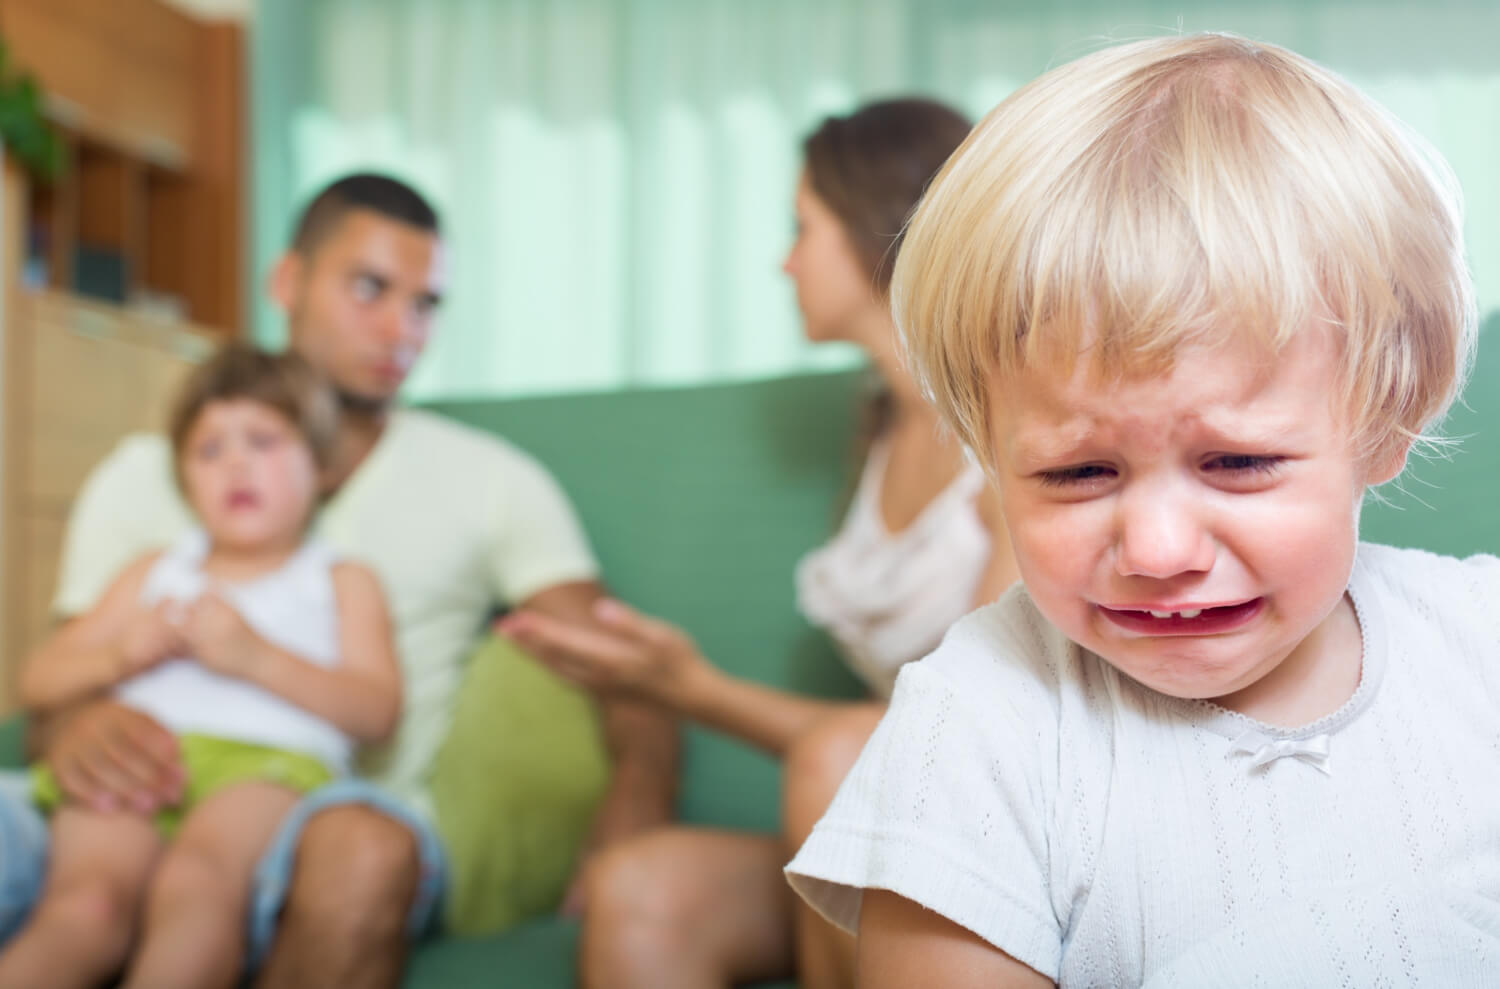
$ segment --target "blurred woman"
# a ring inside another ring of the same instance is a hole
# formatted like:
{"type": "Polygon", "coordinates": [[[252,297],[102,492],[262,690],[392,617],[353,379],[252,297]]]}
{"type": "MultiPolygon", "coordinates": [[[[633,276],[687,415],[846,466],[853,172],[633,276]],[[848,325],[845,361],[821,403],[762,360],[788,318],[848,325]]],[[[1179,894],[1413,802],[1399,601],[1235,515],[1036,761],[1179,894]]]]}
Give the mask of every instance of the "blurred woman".
{"type": "Polygon", "coordinates": [[[866,413],[865,460],[852,502],[836,535],[801,561],[796,576],[799,606],[810,621],[827,629],[872,695],[868,702],[838,702],[801,696],[729,676],[713,665],[683,631],[609,600],[598,609],[599,628],[585,629],[524,612],[507,617],[500,629],[561,673],[596,689],[620,691],[739,738],[784,760],[783,834],[775,836],[680,827],[661,830],[610,848],[588,869],[582,957],[582,980],[587,987],[700,987],[792,975],[806,988],[851,985],[853,940],[795,902],[780,870],[823,811],[879,718],[900,666],[934,648],[950,624],[976,605],[995,599],[1016,577],[1007,535],[981,472],[939,423],[900,362],[886,292],[903,225],[933,176],[970,130],[967,120],[945,106],[919,98],[879,102],[825,121],[804,142],[804,165],[795,194],[797,237],[782,266],[793,281],[807,336],[814,341],[847,341],[862,347],[882,384],[866,413]]]}

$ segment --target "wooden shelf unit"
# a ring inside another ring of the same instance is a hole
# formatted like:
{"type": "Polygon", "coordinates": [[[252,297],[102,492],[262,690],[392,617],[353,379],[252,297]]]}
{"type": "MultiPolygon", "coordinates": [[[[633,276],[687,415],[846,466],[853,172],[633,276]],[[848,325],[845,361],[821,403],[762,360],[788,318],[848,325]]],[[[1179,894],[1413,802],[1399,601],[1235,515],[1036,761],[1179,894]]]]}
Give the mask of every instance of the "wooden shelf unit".
{"type": "Polygon", "coordinates": [[[201,21],[157,0],[0,0],[0,32],[17,67],[36,76],[49,114],[65,136],[68,166],[56,186],[33,185],[29,194],[30,281],[61,291],[85,291],[108,301],[172,300],[186,319],[205,326],[240,327],[246,308],[242,272],[246,82],[243,29],[235,22],[201,21]]]}
{"type": "Polygon", "coordinates": [[[186,370],[242,326],[244,62],[242,30],[237,24],[199,21],[156,0],[0,0],[0,32],[16,65],[38,78],[50,114],[65,135],[68,169],[50,186],[31,181],[11,159],[4,160],[0,220],[0,561],[0,715],[14,708],[14,675],[21,660],[49,629],[63,531],[79,487],[93,466],[128,432],[162,429],[167,404],[186,370]],[[114,304],[78,294],[80,284],[114,297],[114,304]]]}

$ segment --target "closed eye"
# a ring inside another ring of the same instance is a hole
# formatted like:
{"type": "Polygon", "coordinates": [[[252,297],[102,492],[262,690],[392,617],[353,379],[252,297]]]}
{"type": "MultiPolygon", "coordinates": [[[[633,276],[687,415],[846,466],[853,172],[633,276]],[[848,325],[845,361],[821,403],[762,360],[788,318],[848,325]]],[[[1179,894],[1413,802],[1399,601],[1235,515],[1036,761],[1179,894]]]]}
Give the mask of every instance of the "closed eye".
{"type": "Polygon", "coordinates": [[[1114,468],[1101,464],[1087,464],[1076,466],[1039,472],[1036,476],[1044,486],[1061,487],[1084,485],[1113,477],[1115,473],[1114,468]]]}
{"type": "Polygon", "coordinates": [[[1213,457],[1204,464],[1204,468],[1212,472],[1240,475],[1268,474],[1273,473],[1284,461],[1283,457],[1271,455],[1227,454],[1213,457]]]}

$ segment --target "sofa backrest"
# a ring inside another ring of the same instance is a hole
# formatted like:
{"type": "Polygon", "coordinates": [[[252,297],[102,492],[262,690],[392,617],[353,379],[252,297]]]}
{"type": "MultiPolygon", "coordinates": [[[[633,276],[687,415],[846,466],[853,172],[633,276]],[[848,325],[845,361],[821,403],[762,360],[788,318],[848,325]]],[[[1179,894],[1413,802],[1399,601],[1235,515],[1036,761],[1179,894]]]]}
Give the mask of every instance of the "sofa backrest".
{"type": "MultiPolygon", "coordinates": [[[[847,372],[808,375],[742,384],[438,404],[434,410],[501,435],[530,452],[548,466],[577,505],[614,594],[685,627],[713,661],[733,674],[816,695],[847,697],[861,693],[825,639],[802,621],[794,606],[793,569],[800,555],[830,536],[849,483],[862,375],[847,372]]],[[[773,761],[721,736],[689,728],[679,809],[685,820],[708,825],[774,829],[778,817],[779,779],[773,761]]]]}

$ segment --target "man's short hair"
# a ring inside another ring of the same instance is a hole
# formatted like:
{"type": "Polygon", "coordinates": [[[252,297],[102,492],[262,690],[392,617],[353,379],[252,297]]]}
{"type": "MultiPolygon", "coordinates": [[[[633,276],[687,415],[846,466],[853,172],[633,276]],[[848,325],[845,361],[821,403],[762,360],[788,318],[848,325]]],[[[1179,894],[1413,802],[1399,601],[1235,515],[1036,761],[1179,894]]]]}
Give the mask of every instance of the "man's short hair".
{"type": "Polygon", "coordinates": [[[293,235],[291,248],[304,256],[312,254],[349,213],[358,210],[366,210],[434,235],[440,234],[438,214],[427,199],[406,183],[387,176],[373,173],[359,173],[346,176],[329,184],[310,201],[301,214],[293,235]]]}

